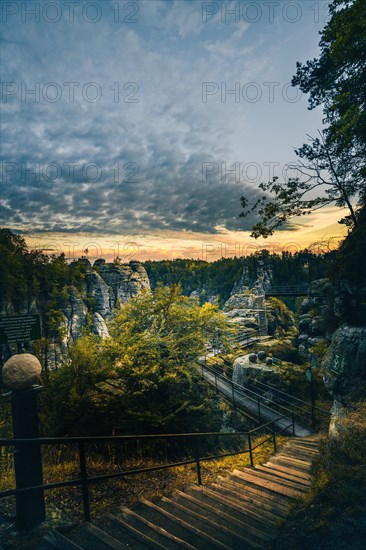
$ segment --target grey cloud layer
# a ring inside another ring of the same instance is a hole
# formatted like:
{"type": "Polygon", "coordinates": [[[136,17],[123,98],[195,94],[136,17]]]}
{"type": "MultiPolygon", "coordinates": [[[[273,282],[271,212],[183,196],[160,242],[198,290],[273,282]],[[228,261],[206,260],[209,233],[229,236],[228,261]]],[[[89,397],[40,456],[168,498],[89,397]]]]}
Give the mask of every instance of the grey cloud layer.
{"type": "Polygon", "coordinates": [[[128,233],[169,229],[214,233],[220,225],[228,229],[248,228],[251,224],[238,218],[241,194],[257,195],[256,186],[248,186],[243,180],[222,182],[219,175],[202,181],[202,162],[230,163],[243,160],[237,157],[239,135],[243,134],[243,142],[252,140],[253,127],[248,122],[248,104],[238,113],[237,104],[203,104],[201,98],[201,81],[256,81],[269,62],[263,51],[254,56],[252,43],[245,39],[248,26],[244,23],[234,28],[202,25],[200,8],[189,2],[166,3],[158,2],[140,2],[141,23],[134,25],[115,26],[108,17],[93,25],[77,20],[72,25],[64,20],[54,25],[42,24],[5,25],[3,51],[3,81],[25,83],[29,89],[39,82],[41,89],[46,83],[57,82],[62,90],[61,100],[54,103],[41,99],[37,104],[30,96],[26,102],[21,102],[18,94],[4,103],[2,162],[25,163],[29,169],[39,162],[41,168],[51,163],[97,164],[102,172],[99,181],[87,183],[78,169],[72,182],[65,167],[57,182],[43,177],[37,183],[30,174],[22,181],[20,175],[9,177],[3,187],[1,207],[3,224],[32,230],[128,233]],[[84,84],[96,81],[102,91],[102,96],[96,104],[84,100],[80,92],[84,84]],[[137,103],[122,102],[131,89],[122,89],[128,81],[138,84],[137,103]],[[138,165],[137,182],[126,181],[128,161],[138,165]],[[74,103],[68,102],[68,89],[64,82],[76,82],[74,103]],[[120,102],[114,103],[114,92],[110,87],[117,81],[120,87],[120,102]],[[120,172],[119,182],[114,181],[112,167],[118,164],[120,172]]]}

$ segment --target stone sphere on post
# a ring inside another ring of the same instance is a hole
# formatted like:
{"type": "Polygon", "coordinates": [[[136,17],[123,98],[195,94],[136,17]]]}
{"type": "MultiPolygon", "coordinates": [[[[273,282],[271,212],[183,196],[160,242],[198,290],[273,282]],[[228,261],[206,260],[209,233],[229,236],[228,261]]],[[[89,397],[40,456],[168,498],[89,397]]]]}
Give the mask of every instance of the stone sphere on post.
{"type": "Polygon", "coordinates": [[[4,386],[9,390],[16,391],[25,390],[38,383],[41,375],[42,367],[37,357],[28,353],[16,354],[9,358],[4,365],[2,371],[2,377],[4,386]]]}

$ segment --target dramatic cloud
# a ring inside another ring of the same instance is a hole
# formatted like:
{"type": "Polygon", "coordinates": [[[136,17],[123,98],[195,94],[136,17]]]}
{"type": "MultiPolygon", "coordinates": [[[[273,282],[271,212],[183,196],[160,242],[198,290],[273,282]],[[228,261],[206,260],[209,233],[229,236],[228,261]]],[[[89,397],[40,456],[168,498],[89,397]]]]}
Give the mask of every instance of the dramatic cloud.
{"type": "Polygon", "coordinates": [[[0,204],[3,225],[29,231],[137,234],[166,230],[211,233],[249,228],[250,222],[238,218],[242,193],[255,198],[259,182],[268,179],[272,169],[280,174],[285,163],[291,159],[291,145],[301,145],[306,131],[314,131],[320,123],[319,114],[306,112],[304,98],[296,98],[296,91],[288,87],[297,60],[313,56],[318,29],[323,25],[301,2],[299,20],[294,12],[268,11],[268,2],[261,4],[261,17],[255,22],[254,14],[241,10],[239,20],[229,14],[224,22],[220,2],[212,3],[220,11],[208,17],[201,2],[182,1],[174,2],[119,2],[119,13],[114,2],[80,2],[75,6],[72,22],[69,4],[50,2],[46,12],[42,2],[10,2],[5,4],[18,7],[15,14],[8,6],[3,27],[2,65],[2,196],[0,204]],[[30,13],[23,13],[25,4],[28,10],[39,9],[39,21],[30,13]]]}

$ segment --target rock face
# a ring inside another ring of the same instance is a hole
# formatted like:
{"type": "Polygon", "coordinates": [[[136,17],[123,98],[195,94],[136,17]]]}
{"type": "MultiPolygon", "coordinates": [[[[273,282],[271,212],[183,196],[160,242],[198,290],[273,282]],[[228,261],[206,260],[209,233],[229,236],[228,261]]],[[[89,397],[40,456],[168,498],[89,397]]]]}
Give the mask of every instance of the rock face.
{"type": "Polygon", "coordinates": [[[113,305],[112,291],[106,283],[98,272],[93,270],[89,270],[86,274],[85,278],[87,287],[87,294],[94,299],[96,312],[103,317],[106,317],[112,311],[113,305]]]}
{"type": "Polygon", "coordinates": [[[74,340],[80,337],[82,328],[86,325],[88,309],[84,302],[80,293],[76,288],[72,287],[68,289],[69,299],[69,304],[63,310],[65,317],[66,341],[74,340]]]}
{"type": "Polygon", "coordinates": [[[41,374],[42,368],[38,358],[30,354],[27,353],[23,354],[16,354],[9,358],[4,365],[2,371],[2,376],[4,385],[7,389],[16,391],[19,390],[24,390],[37,383],[41,374]]]}
{"type": "Polygon", "coordinates": [[[324,371],[324,382],[329,392],[340,405],[347,406],[361,398],[364,398],[366,387],[366,327],[353,327],[346,325],[342,325],[334,334],[323,365],[324,371]]]}
{"type": "Polygon", "coordinates": [[[205,303],[209,303],[214,304],[218,300],[219,296],[214,294],[210,292],[204,287],[201,289],[197,289],[193,291],[190,293],[190,297],[198,299],[201,304],[205,303]]]}
{"type": "MultiPolygon", "coordinates": [[[[92,316],[93,326],[93,331],[103,339],[109,336],[105,320],[116,306],[124,303],[145,289],[150,289],[150,284],[146,270],[140,262],[134,261],[124,264],[107,263],[99,258],[92,267],[88,259],[84,258],[70,264],[69,269],[82,268],[85,273],[84,281],[79,290],[73,286],[66,287],[66,297],[63,304],[58,307],[58,324],[60,337],[50,338],[44,349],[46,357],[45,362],[50,369],[59,367],[65,362],[69,343],[80,337],[83,329],[87,324],[92,316]]],[[[1,302],[1,315],[11,315],[29,313],[43,313],[38,308],[36,301],[33,297],[29,297],[25,303],[15,306],[11,303],[1,302]]],[[[16,347],[0,346],[2,361],[16,351],[16,347]]],[[[31,351],[31,343],[25,343],[26,349],[31,351]]]]}
{"type": "Polygon", "coordinates": [[[303,300],[302,307],[302,314],[299,321],[299,331],[298,346],[299,356],[305,361],[309,361],[314,367],[318,366],[316,357],[311,353],[310,348],[326,340],[326,329],[324,320],[326,315],[331,311],[332,305],[330,296],[331,290],[331,284],[329,279],[320,279],[310,283],[309,293],[308,297],[303,300]]]}
{"type": "Polygon", "coordinates": [[[99,313],[95,312],[93,316],[93,332],[98,336],[103,339],[108,338],[109,336],[109,332],[105,321],[101,315],[99,313]]]}
{"type": "Polygon", "coordinates": [[[263,335],[267,335],[268,326],[265,310],[264,292],[266,287],[270,284],[271,278],[271,274],[269,270],[260,265],[257,271],[257,275],[254,279],[249,276],[248,268],[245,265],[240,279],[233,287],[230,297],[225,304],[224,311],[229,318],[230,322],[244,329],[248,329],[258,331],[263,335]]]}
{"type": "Polygon", "coordinates": [[[138,261],[131,261],[128,265],[126,264],[120,265],[111,263],[107,263],[103,265],[96,266],[99,275],[109,289],[110,297],[110,308],[115,306],[117,301],[121,304],[140,293],[143,289],[150,289],[150,283],[145,269],[138,261]]]}

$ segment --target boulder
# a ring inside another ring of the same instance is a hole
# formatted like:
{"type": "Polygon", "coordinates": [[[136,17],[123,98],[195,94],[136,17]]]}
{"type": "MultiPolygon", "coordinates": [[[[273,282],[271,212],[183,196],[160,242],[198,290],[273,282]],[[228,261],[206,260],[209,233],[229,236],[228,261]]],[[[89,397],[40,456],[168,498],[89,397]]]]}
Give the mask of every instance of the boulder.
{"type": "Polygon", "coordinates": [[[38,383],[42,371],[42,367],[37,357],[28,353],[23,354],[16,354],[9,358],[4,365],[2,371],[2,376],[4,385],[7,389],[16,391],[19,390],[24,390],[37,383],[38,383]]]}
{"type": "Polygon", "coordinates": [[[239,357],[234,361],[233,368],[233,374],[232,381],[240,385],[245,385],[250,380],[258,380],[270,384],[275,382],[279,383],[280,376],[275,367],[270,365],[265,362],[258,363],[252,362],[251,357],[256,357],[256,354],[247,354],[247,355],[239,357]]]}
{"type": "Polygon", "coordinates": [[[259,360],[262,361],[264,361],[266,359],[267,355],[265,351],[258,351],[257,355],[259,360]]]}

